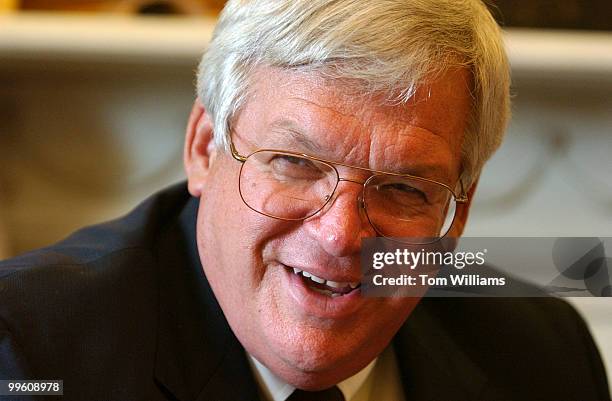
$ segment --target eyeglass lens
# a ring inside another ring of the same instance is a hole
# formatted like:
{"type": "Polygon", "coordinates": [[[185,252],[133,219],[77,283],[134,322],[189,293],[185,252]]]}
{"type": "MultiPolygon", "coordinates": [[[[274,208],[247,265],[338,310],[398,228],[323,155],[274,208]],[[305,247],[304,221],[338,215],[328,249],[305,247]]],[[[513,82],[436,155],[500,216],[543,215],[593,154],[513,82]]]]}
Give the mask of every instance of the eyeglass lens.
{"type": "MultiPolygon", "coordinates": [[[[332,165],[313,159],[297,155],[275,151],[259,151],[250,155],[243,164],[240,175],[240,193],[246,205],[257,212],[271,217],[288,220],[301,220],[314,215],[324,207],[333,194],[339,182],[338,172],[332,165]]],[[[428,239],[438,238],[445,235],[452,224],[455,212],[455,204],[452,192],[444,186],[433,182],[408,177],[381,174],[371,176],[366,182],[363,193],[366,214],[372,225],[379,233],[387,237],[419,238],[428,239]]]]}

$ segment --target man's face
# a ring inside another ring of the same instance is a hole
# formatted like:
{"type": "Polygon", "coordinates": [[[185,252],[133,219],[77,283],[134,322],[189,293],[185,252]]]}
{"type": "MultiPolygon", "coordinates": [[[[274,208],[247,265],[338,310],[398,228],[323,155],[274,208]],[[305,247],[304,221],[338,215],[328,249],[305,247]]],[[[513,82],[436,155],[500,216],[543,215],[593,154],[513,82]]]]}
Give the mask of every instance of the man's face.
{"type": "MultiPolygon", "coordinates": [[[[332,200],[321,212],[303,221],[282,221],[258,214],[243,204],[238,189],[240,163],[227,154],[210,147],[211,121],[201,107],[196,105],[188,131],[185,160],[191,195],[201,197],[197,226],[197,242],[204,271],[232,329],[247,351],[288,382],[301,388],[316,389],[328,387],[359,371],[384,349],[418,302],[416,298],[364,298],[357,289],[346,295],[333,297],[313,291],[310,280],[294,273],[294,267],[334,282],[358,282],[360,278],[360,238],[376,235],[357,203],[363,186],[353,182],[341,181],[332,200]]],[[[390,172],[407,171],[457,187],[461,144],[471,106],[468,73],[460,70],[449,72],[431,84],[422,87],[408,104],[399,106],[381,105],[380,99],[358,97],[313,75],[270,69],[260,69],[256,74],[250,97],[233,123],[233,141],[239,153],[246,155],[260,148],[281,149],[305,153],[351,165],[390,172]]],[[[339,167],[340,176],[363,182],[368,178],[363,171],[339,167]]],[[[468,212],[460,209],[452,235],[459,235],[468,212]]]]}

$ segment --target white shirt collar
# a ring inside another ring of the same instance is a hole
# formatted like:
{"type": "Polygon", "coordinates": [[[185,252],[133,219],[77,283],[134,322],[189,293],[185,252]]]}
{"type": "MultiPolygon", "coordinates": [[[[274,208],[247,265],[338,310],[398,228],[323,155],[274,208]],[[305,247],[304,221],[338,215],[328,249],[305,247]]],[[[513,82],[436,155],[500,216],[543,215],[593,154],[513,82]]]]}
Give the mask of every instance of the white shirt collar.
{"type": "MultiPolygon", "coordinates": [[[[260,389],[265,397],[269,401],[285,401],[292,393],[296,388],[285,382],[277,376],[255,358],[249,354],[249,361],[260,389]]],[[[346,401],[350,401],[371,373],[376,363],[376,358],[363,369],[354,375],[337,384],[344,396],[346,401]]]]}

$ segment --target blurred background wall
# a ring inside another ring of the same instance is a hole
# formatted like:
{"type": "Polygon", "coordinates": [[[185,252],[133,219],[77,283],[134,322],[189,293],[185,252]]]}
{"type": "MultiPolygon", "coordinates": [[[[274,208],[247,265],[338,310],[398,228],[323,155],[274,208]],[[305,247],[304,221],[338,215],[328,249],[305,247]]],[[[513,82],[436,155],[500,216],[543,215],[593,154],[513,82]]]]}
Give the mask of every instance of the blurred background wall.
{"type": "MultiPolygon", "coordinates": [[[[184,177],[181,164],[182,140],[186,121],[194,95],[194,71],[199,57],[210,37],[222,1],[196,1],[98,0],[80,1],[0,0],[0,71],[0,259],[57,241],[79,227],[116,217],[130,210],[147,195],[184,177]]],[[[609,1],[519,2],[500,0],[493,7],[494,15],[507,27],[506,40],[513,69],[514,116],[504,144],[488,165],[481,179],[466,236],[589,236],[612,237],[612,6],[609,1]]],[[[581,298],[572,300],[588,321],[607,362],[608,370],[612,370],[612,300],[581,298]]]]}

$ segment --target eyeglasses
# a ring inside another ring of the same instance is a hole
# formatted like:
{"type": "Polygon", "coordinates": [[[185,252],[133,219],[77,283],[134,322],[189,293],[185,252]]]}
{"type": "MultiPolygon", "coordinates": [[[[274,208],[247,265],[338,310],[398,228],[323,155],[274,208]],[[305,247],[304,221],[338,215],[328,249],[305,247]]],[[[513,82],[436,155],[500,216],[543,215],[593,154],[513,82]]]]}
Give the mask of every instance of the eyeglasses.
{"type": "Polygon", "coordinates": [[[446,235],[452,226],[456,213],[458,203],[466,203],[468,199],[461,182],[461,195],[457,196],[449,186],[433,180],[416,176],[384,172],[327,160],[305,154],[275,149],[260,149],[246,156],[240,155],[230,140],[230,147],[233,158],[242,163],[239,178],[239,193],[245,205],[256,212],[272,218],[290,221],[305,220],[321,211],[329,203],[341,181],[352,182],[363,186],[359,202],[370,224],[379,235],[404,243],[413,244],[423,244],[435,242],[446,235]],[[365,182],[340,177],[336,165],[371,173],[365,182]]]}

